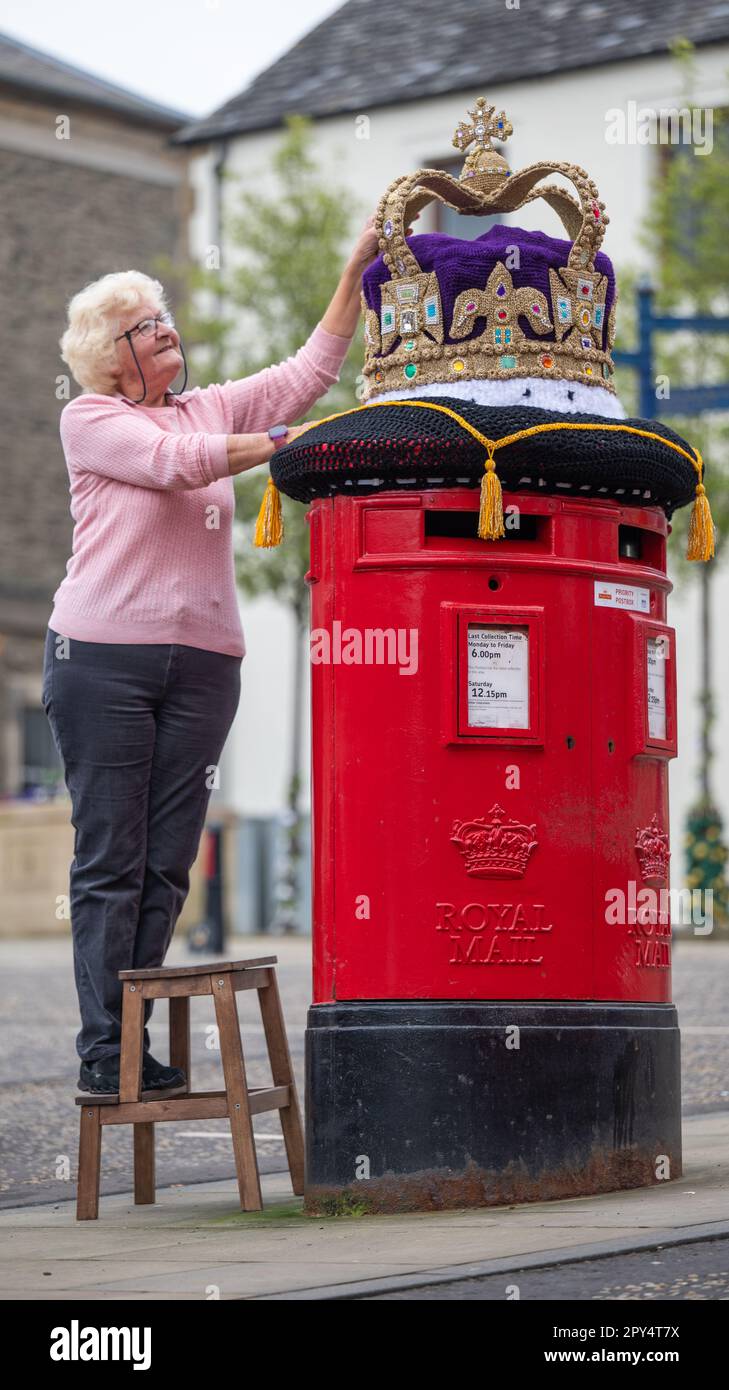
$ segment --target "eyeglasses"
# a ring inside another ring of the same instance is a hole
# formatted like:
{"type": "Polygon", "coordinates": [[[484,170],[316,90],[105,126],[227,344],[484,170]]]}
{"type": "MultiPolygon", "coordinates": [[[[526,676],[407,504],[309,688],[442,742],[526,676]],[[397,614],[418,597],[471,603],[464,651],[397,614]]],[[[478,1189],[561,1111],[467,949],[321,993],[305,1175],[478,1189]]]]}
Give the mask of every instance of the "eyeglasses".
{"type": "Polygon", "coordinates": [[[118,341],[122,338],[131,338],[132,335],[138,334],[143,337],[147,337],[155,333],[157,322],[165,326],[174,327],[175,323],[174,316],[169,312],[165,312],[160,315],[152,318],[148,318],[141,321],[132,328],[117,336],[113,341],[118,341]]]}

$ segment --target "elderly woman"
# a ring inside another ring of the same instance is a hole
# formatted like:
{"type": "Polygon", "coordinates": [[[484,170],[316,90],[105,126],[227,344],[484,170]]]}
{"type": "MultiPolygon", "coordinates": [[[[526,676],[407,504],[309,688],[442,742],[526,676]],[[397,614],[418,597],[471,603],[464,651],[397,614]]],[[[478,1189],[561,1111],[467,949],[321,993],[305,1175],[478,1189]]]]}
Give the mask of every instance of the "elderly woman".
{"type": "MultiPolygon", "coordinates": [[[[189,885],[189,870],[196,856],[217,764],[238,705],[245,643],[238,611],[233,556],[234,475],[267,463],[275,449],[302,429],[286,423],[306,412],[337,379],[358,322],[362,271],[378,252],[372,217],[365,223],[324,316],[296,354],[249,377],[175,393],[170,388],[185,362],[161,283],[135,271],[110,273],[72,297],[60,352],[84,392],[62,409],[60,430],[70,481],[73,548],[49,618],[43,673],[43,703],[64,767],[75,830],[75,852],[70,871],[70,898],[75,977],[82,1025],[76,1039],[82,1091],[118,1092],[122,969],[162,966],[189,885]]],[[[185,1073],[155,1061],[149,1051],[150,1001],[145,1006],[143,1086],[148,1089],[182,1085],[185,1073]]]]}

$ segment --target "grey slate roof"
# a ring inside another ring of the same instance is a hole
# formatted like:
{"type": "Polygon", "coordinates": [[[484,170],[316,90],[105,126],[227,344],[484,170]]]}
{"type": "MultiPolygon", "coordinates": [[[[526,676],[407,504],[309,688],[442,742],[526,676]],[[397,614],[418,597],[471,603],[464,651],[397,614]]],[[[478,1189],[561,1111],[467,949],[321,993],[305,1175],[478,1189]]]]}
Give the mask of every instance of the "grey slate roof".
{"type": "Polygon", "coordinates": [[[189,114],[159,105],[30,46],[6,34],[0,33],[0,86],[26,95],[30,93],[39,99],[71,101],[106,108],[135,121],[173,131],[190,118],[189,114]]]}
{"type": "Polygon", "coordinates": [[[289,111],[321,118],[456,92],[499,98],[499,88],[512,81],[665,53],[672,38],[686,37],[698,46],[729,40],[729,0],[521,0],[520,9],[506,8],[505,0],[351,0],[313,29],[242,91],[206,118],[192,122],[174,137],[175,143],[190,143],[277,127],[289,111]]]}

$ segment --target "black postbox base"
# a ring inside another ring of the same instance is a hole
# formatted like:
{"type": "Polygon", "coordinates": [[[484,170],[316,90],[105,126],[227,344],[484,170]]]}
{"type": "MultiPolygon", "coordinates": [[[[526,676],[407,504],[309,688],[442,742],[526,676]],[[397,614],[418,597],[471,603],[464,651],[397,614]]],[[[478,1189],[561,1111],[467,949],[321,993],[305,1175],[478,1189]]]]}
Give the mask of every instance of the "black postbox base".
{"type": "Polygon", "coordinates": [[[325,1004],[310,1007],[306,1037],[306,1210],[312,1213],[426,1210],[503,1204],[569,1197],[654,1184],[681,1177],[680,1038],[674,1005],[625,1003],[389,1001],[325,1004]]]}

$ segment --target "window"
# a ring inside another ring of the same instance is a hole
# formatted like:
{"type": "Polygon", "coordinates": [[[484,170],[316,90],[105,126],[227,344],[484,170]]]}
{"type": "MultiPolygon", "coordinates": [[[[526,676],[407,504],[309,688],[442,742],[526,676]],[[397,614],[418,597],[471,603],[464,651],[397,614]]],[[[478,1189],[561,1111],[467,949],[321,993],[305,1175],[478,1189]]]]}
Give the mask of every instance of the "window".
{"type": "Polygon", "coordinates": [[[726,198],[721,209],[708,201],[707,194],[711,184],[707,176],[710,158],[714,160],[714,169],[725,169],[729,160],[729,108],[712,108],[711,138],[713,142],[712,154],[708,157],[696,153],[696,148],[706,137],[706,113],[700,108],[694,109],[684,102],[679,108],[660,108],[654,134],[657,144],[658,177],[663,186],[670,177],[671,207],[676,251],[690,267],[697,265],[697,245],[705,234],[707,221],[715,218],[726,209],[726,198]]]}

